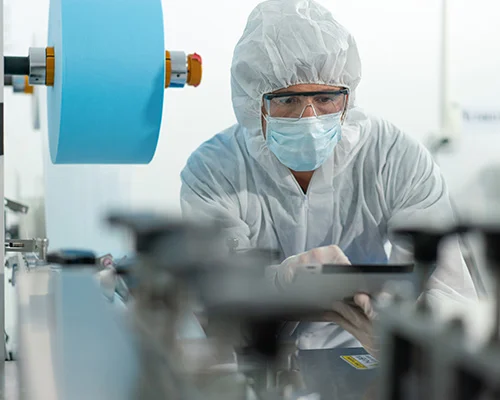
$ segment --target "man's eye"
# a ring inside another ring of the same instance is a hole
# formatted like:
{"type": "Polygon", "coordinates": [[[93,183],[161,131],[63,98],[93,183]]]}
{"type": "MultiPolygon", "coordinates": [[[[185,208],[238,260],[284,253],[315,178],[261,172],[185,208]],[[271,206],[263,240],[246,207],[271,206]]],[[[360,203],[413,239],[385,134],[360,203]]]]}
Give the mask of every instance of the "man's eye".
{"type": "Polygon", "coordinates": [[[318,98],[316,98],[316,102],[317,101],[321,103],[324,103],[335,102],[335,100],[336,100],[334,96],[322,96],[318,98]]]}
{"type": "Polygon", "coordinates": [[[299,101],[300,100],[296,97],[285,97],[279,99],[279,103],[282,105],[290,105],[297,104],[299,101]]]}

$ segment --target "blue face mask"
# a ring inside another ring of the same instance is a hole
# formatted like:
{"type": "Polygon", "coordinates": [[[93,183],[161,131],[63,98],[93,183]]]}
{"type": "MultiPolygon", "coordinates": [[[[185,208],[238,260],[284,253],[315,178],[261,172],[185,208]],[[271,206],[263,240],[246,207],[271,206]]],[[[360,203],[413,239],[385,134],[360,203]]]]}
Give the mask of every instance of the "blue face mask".
{"type": "Polygon", "coordinates": [[[337,113],[315,117],[302,118],[298,120],[291,121],[287,118],[267,118],[266,139],[267,146],[273,152],[280,162],[289,168],[294,171],[313,171],[320,167],[328,158],[341,137],[341,113],[337,113]]]}

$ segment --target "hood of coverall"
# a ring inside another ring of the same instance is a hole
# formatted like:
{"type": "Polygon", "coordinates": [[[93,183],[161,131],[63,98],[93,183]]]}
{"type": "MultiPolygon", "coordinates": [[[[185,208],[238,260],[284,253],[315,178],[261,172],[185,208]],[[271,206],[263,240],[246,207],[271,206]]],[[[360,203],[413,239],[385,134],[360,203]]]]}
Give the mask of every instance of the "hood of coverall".
{"type": "Polygon", "coordinates": [[[261,107],[263,94],[299,84],[318,84],[347,87],[351,90],[350,107],[353,105],[355,90],[361,78],[361,64],[356,43],[352,35],[334,19],[331,13],[321,5],[311,0],[269,0],[258,5],[249,16],[245,30],[234,51],[231,73],[232,99],[235,113],[239,124],[251,132],[261,129],[261,107]]]}

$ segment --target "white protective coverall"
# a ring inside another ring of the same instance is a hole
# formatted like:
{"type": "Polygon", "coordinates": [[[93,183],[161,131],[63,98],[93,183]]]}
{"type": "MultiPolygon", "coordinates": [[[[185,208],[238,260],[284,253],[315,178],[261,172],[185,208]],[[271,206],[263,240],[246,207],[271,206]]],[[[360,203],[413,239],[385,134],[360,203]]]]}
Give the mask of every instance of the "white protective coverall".
{"type": "MultiPolygon", "coordinates": [[[[282,251],[284,258],[319,247],[334,244],[340,247],[352,263],[379,263],[408,261],[408,253],[389,232],[396,222],[425,221],[448,222],[452,215],[447,188],[438,168],[425,148],[386,121],[368,114],[354,104],[355,90],[361,78],[361,65],[355,40],[322,6],[311,0],[270,0],[258,5],[251,14],[243,34],[235,49],[231,71],[233,104],[238,123],[203,143],[190,157],[182,172],[181,205],[184,216],[191,218],[199,216],[220,218],[227,225],[229,238],[238,238],[240,248],[274,248],[282,251]],[[342,128],[342,137],[329,158],[314,174],[305,194],[288,168],[282,165],[266,145],[261,123],[262,95],[297,84],[318,84],[347,87],[351,92],[348,114],[342,128]],[[384,247],[389,241],[393,250],[388,257],[384,247]]],[[[446,243],[439,265],[430,281],[430,294],[435,293],[435,298],[475,299],[476,295],[472,281],[455,238],[446,243]]],[[[348,333],[336,325],[322,322],[306,324],[302,332],[309,337],[307,348],[344,347],[360,346],[358,342],[348,333]]]]}

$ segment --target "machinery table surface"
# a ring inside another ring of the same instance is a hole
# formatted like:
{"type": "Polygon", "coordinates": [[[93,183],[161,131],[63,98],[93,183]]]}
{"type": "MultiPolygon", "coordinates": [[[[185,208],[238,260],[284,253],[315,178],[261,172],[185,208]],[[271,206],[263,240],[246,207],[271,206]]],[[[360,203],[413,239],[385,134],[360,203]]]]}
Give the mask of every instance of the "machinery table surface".
{"type": "Polygon", "coordinates": [[[367,355],[366,351],[362,348],[345,348],[341,349],[329,349],[301,351],[299,356],[300,360],[300,368],[304,378],[306,386],[311,389],[320,394],[322,400],[368,400],[375,399],[377,368],[371,369],[358,369],[340,357],[345,356],[352,360],[352,356],[363,356],[367,355]]]}
{"type": "Polygon", "coordinates": [[[0,387],[0,400],[18,400],[19,398],[18,375],[16,362],[10,361],[5,363],[2,369],[2,379],[0,387]]]}
{"type": "MultiPolygon", "coordinates": [[[[375,382],[377,369],[358,370],[340,357],[347,356],[365,355],[367,353],[361,348],[349,348],[344,349],[309,350],[300,352],[300,367],[307,386],[320,394],[322,400],[347,400],[374,399],[375,382]]],[[[3,378],[0,387],[0,400],[19,400],[18,374],[16,362],[5,362],[2,372],[3,378]]]]}

